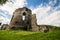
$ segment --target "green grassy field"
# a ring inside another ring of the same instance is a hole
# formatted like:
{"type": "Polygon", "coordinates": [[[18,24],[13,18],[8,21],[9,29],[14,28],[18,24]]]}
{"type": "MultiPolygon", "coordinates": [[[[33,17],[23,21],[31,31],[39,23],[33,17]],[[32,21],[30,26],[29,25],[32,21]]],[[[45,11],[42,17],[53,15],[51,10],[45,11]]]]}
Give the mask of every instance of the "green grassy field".
{"type": "Polygon", "coordinates": [[[31,32],[27,31],[15,30],[17,31],[13,30],[8,31],[6,30],[0,30],[0,40],[60,40],[60,30],[57,30],[45,33],[41,32],[31,32]]]}

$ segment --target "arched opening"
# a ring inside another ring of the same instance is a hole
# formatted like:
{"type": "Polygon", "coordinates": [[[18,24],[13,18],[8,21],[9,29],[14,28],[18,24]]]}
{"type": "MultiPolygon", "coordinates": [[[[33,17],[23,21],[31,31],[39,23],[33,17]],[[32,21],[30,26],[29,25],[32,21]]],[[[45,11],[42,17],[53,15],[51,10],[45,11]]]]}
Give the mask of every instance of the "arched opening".
{"type": "Polygon", "coordinates": [[[1,22],[0,24],[1,26],[1,22]]]}
{"type": "Polygon", "coordinates": [[[23,15],[24,16],[27,14],[24,12],[23,15]]]}
{"type": "Polygon", "coordinates": [[[25,19],[26,13],[24,11],[22,18],[24,21],[25,19]]]}

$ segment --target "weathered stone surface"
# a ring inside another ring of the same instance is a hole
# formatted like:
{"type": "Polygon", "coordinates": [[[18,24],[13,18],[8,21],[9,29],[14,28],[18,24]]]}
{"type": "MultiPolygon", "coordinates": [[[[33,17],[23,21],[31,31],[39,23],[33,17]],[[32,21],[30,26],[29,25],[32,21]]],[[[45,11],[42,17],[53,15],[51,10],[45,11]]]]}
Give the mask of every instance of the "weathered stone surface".
{"type": "Polygon", "coordinates": [[[13,14],[11,21],[9,25],[9,29],[19,30],[22,29],[20,30],[25,30],[38,31],[45,32],[49,31],[49,28],[43,25],[41,25],[37,26],[37,23],[36,14],[32,14],[31,10],[25,7],[21,8],[16,9],[14,13],[13,14]]]}
{"type": "Polygon", "coordinates": [[[40,29],[41,32],[48,32],[49,30],[49,28],[48,27],[44,25],[40,25],[39,29],[40,29]]]}
{"type": "Polygon", "coordinates": [[[0,25],[2,24],[1,22],[0,25]]]}
{"type": "Polygon", "coordinates": [[[0,21],[0,30],[1,28],[2,23],[0,21]]]}
{"type": "Polygon", "coordinates": [[[31,10],[25,7],[21,8],[19,8],[14,11],[16,12],[14,12],[9,26],[10,26],[10,29],[20,29],[27,30],[31,29],[31,10]],[[24,19],[24,17],[25,17],[25,18],[24,19]]]}
{"type": "Polygon", "coordinates": [[[7,29],[8,25],[9,24],[4,24],[1,26],[1,30],[3,30],[7,29]]]}
{"type": "Polygon", "coordinates": [[[33,14],[32,17],[31,26],[32,24],[32,31],[39,31],[37,24],[36,14],[33,14]]]}

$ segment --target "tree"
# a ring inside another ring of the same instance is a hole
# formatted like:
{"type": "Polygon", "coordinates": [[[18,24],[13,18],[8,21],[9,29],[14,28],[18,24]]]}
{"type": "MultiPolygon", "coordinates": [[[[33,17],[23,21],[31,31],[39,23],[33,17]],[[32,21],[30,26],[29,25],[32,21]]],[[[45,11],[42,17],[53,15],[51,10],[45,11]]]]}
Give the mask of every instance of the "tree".
{"type": "Polygon", "coordinates": [[[1,5],[5,4],[8,0],[0,0],[0,5],[1,5]]]}

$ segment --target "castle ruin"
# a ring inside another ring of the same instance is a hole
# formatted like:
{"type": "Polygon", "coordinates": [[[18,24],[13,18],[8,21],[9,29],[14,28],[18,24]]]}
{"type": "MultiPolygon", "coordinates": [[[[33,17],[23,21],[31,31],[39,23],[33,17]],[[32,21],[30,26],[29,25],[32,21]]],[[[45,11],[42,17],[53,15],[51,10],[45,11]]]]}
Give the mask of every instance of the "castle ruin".
{"type": "Polygon", "coordinates": [[[39,25],[38,27],[37,24],[36,14],[32,14],[32,11],[29,9],[25,7],[22,8],[19,8],[14,11],[16,12],[14,12],[11,20],[9,25],[9,29],[18,30],[27,30],[36,31],[40,31],[39,25]]]}

